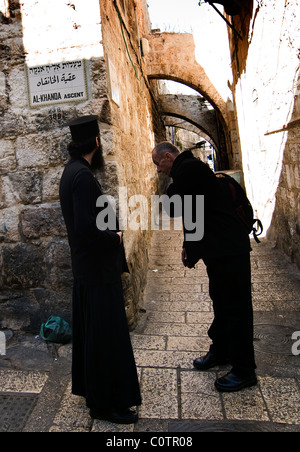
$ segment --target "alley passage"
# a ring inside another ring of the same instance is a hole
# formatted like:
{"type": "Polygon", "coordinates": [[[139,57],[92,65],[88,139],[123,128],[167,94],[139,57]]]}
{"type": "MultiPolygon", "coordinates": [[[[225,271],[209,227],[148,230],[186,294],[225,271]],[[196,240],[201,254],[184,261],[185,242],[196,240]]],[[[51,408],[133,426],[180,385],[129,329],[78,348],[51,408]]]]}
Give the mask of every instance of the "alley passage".
{"type": "Polygon", "coordinates": [[[136,426],[120,426],[98,421],[92,423],[83,399],[71,395],[69,386],[52,426],[51,431],[157,432],[234,430],[241,431],[300,431],[300,357],[292,354],[293,343],[292,338],[293,333],[300,330],[300,272],[280,253],[274,250],[266,241],[259,245],[253,243],[253,290],[255,314],[255,345],[258,368],[259,386],[234,394],[219,394],[214,387],[214,382],[218,376],[227,372],[228,367],[201,373],[193,370],[193,359],[208,351],[209,343],[207,332],[213,316],[211,303],[208,292],[208,281],[204,265],[199,263],[196,270],[186,270],[181,263],[182,233],[157,231],[153,238],[149,267],[148,283],[144,298],[141,302],[142,311],[138,327],[132,335],[132,339],[141,382],[143,405],[139,410],[140,420],[136,426]]]}
{"type": "Polygon", "coordinates": [[[207,332],[213,318],[212,305],[208,292],[208,281],[204,264],[200,262],[195,270],[185,269],[181,263],[182,234],[177,232],[157,232],[153,239],[147,289],[143,307],[147,311],[133,337],[137,363],[141,370],[141,380],[144,402],[140,412],[141,418],[147,419],[190,420],[214,421],[231,420],[300,424],[300,393],[299,388],[300,356],[292,356],[292,334],[300,329],[300,272],[280,253],[276,252],[266,241],[258,245],[253,241],[252,265],[253,277],[253,292],[255,316],[255,346],[258,366],[259,386],[236,394],[219,394],[214,388],[214,380],[231,368],[224,368],[202,373],[193,370],[193,359],[208,351],[209,343],[207,332]]]}

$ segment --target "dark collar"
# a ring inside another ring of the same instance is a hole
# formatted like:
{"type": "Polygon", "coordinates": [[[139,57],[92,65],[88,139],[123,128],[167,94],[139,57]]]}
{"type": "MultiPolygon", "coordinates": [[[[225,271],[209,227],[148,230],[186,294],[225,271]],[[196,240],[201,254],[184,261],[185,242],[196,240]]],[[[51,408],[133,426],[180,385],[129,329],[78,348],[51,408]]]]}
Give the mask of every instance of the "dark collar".
{"type": "Polygon", "coordinates": [[[71,158],[70,163],[80,163],[87,167],[87,168],[91,169],[91,166],[87,160],[82,157],[78,157],[80,158],[71,158]]]}
{"type": "Polygon", "coordinates": [[[174,176],[178,168],[182,163],[184,161],[188,159],[196,159],[191,151],[184,151],[175,159],[170,175],[171,178],[174,178],[174,176]]]}

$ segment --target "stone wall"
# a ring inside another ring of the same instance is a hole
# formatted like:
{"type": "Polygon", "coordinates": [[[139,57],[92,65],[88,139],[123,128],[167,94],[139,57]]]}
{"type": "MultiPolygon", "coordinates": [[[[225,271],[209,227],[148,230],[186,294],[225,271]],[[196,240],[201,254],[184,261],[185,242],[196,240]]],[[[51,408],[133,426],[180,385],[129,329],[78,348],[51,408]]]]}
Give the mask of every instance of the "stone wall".
{"type": "Polygon", "coordinates": [[[268,236],[277,245],[300,267],[300,74],[299,75],[295,85],[295,100],[293,114],[288,125],[288,131],[286,132],[287,138],[284,151],[281,174],[278,188],[276,194],[276,203],[271,225],[268,236]]]}
{"type": "MultiPolygon", "coordinates": [[[[72,280],[69,249],[59,203],[58,192],[60,178],[68,158],[67,145],[70,140],[69,131],[63,126],[69,119],[86,114],[99,114],[102,144],[104,150],[106,165],[105,173],[98,175],[104,188],[109,194],[118,195],[118,186],[127,186],[129,196],[137,193],[147,195],[157,192],[157,180],[151,160],[151,150],[156,138],[162,137],[161,123],[155,112],[155,107],[148,89],[143,82],[137,80],[123,40],[119,19],[111,1],[101,1],[101,12],[98,0],[89,1],[89,15],[80,0],[75,0],[71,3],[58,0],[47,4],[43,1],[25,0],[20,11],[18,0],[10,1],[10,12],[0,16],[0,236],[1,243],[0,310],[0,328],[27,330],[38,332],[41,323],[51,314],[60,315],[70,321],[72,280]],[[71,61],[79,59],[86,59],[88,99],[84,102],[52,105],[29,109],[25,65],[35,65],[71,61]],[[119,107],[112,101],[109,88],[110,78],[108,71],[109,59],[114,63],[121,89],[119,107]],[[88,27],[94,33],[85,33],[88,27]]],[[[129,323],[134,326],[140,297],[145,284],[148,255],[147,251],[151,235],[150,231],[125,231],[126,252],[132,273],[124,279],[129,323]]],[[[128,0],[128,28],[134,37],[136,27],[133,3],[128,0]]],[[[138,2],[138,16],[143,28],[148,26],[148,20],[143,18],[145,7],[144,2],[138,2]]],[[[137,66],[137,57],[128,43],[131,59],[137,66]]]]}
{"type": "Polygon", "coordinates": [[[256,2],[249,0],[242,15],[233,17],[234,28],[242,35],[242,41],[229,29],[234,80],[232,87],[235,111],[237,117],[242,153],[244,175],[248,194],[258,215],[262,220],[269,237],[299,264],[300,249],[299,244],[299,147],[300,143],[299,130],[299,89],[298,85],[300,32],[299,25],[299,1],[281,1],[271,0],[256,2]]]}

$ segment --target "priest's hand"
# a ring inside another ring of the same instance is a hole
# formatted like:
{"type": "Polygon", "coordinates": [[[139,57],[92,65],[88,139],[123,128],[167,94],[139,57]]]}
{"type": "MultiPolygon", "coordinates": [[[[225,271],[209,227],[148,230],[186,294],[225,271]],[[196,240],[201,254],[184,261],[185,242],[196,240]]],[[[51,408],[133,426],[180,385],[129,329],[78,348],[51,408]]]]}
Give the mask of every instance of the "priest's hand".
{"type": "Polygon", "coordinates": [[[182,253],[182,262],[185,267],[189,267],[188,259],[186,250],[187,249],[183,248],[182,253]]]}
{"type": "Polygon", "coordinates": [[[122,232],[118,232],[117,235],[119,235],[120,239],[120,244],[122,244],[123,240],[123,233],[122,232]]]}

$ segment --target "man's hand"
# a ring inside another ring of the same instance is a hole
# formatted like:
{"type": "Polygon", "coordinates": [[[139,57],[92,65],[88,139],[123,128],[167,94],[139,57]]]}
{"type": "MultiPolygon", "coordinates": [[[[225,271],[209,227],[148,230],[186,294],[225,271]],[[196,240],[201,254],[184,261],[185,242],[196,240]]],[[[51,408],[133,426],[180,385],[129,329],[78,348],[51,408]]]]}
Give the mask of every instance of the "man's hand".
{"type": "Polygon", "coordinates": [[[119,235],[120,239],[120,244],[122,244],[123,240],[123,233],[122,232],[118,232],[117,235],[119,235]]]}
{"type": "Polygon", "coordinates": [[[188,259],[186,250],[187,249],[183,248],[182,253],[182,262],[185,267],[189,267],[188,259]]]}

